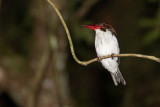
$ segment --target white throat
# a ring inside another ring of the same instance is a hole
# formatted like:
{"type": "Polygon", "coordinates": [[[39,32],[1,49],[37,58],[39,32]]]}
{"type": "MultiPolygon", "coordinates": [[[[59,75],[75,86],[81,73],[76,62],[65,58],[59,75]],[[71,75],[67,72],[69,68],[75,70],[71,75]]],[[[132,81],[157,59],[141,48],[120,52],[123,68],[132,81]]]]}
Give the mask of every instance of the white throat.
{"type": "Polygon", "coordinates": [[[95,46],[98,57],[99,56],[111,55],[112,53],[114,54],[118,54],[119,52],[119,47],[117,39],[114,34],[110,31],[109,30],[103,31],[99,29],[94,30],[96,31],[95,42],[95,46]]]}

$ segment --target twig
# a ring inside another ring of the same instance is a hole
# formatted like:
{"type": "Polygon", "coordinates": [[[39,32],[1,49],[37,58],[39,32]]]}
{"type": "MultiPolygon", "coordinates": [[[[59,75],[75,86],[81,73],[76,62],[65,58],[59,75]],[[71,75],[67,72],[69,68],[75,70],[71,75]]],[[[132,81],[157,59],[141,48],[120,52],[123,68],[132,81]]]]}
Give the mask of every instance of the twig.
{"type": "Polygon", "coordinates": [[[53,3],[49,0],[48,1],[52,6],[55,10],[59,17],[65,29],[69,42],[72,55],[76,62],[82,65],[83,65],[84,62],[79,60],[76,56],[75,54],[73,45],[71,37],[67,26],[62,16],[59,11],[53,3]]]}
{"type": "Polygon", "coordinates": [[[112,55],[110,55],[97,58],[99,59],[95,58],[93,59],[85,62],[86,65],[90,64],[97,61],[98,60],[99,60],[112,57],[137,57],[147,59],[153,60],[160,63],[160,58],[154,57],[156,56],[151,56],[139,54],[115,54],[111,56],[112,55]]]}
{"type": "Polygon", "coordinates": [[[94,62],[98,61],[99,59],[103,59],[113,57],[136,57],[148,59],[153,60],[160,63],[160,58],[154,57],[156,56],[151,56],[139,54],[116,54],[111,56],[111,55],[100,57],[98,59],[96,58],[86,61],[80,61],[76,56],[73,45],[71,37],[67,26],[62,16],[59,11],[53,3],[49,0],[48,1],[52,6],[55,10],[61,21],[64,27],[69,41],[71,52],[72,55],[75,61],[80,64],[85,66],[94,62]]]}

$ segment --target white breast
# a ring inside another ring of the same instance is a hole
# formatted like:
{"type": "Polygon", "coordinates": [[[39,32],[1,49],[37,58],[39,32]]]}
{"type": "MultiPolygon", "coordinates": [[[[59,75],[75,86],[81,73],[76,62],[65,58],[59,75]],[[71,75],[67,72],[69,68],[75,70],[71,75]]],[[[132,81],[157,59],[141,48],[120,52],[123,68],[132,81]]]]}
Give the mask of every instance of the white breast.
{"type": "Polygon", "coordinates": [[[95,46],[97,54],[97,56],[101,57],[99,56],[111,55],[112,53],[114,54],[118,54],[119,52],[119,47],[117,39],[115,36],[116,35],[114,35],[110,32],[112,31],[106,30],[106,32],[102,31],[98,29],[96,30],[95,45],[95,46]]]}
{"type": "MultiPolygon", "coordinates": [[[[100,30],[96,30],[95,45],[96,50],[98,58],[99,57],[113,54],[118,54],[119,52],[119,47],[118,42],[115,36],[108,30],[106,30],[106,32],[100,30]]],[[[117,59],[119,58],[115,57],[112,59],[113,58],[102,59],[101,62],[104,68],[108,69],[108,71],[115,73],[117,71],[118,67],[118,65],[119,65],[117,61],[119,60],[117,59]]]]}

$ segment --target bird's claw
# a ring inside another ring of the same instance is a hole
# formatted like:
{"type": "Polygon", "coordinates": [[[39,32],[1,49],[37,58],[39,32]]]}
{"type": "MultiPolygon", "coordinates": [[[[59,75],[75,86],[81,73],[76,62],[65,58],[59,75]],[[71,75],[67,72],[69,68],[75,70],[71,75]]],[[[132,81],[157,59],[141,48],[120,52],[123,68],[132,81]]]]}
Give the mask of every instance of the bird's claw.
{"type": "Polygon", "coordinates": [[[112,53],[111,56],[112,59],[114,59],[114,55],[113,57],[114,53],[112,53]]]}
{"type": "Polygon", "coordinates": [[[97,57],[97,60],[100,61],[100,59],[101,58],[97,57]]]}

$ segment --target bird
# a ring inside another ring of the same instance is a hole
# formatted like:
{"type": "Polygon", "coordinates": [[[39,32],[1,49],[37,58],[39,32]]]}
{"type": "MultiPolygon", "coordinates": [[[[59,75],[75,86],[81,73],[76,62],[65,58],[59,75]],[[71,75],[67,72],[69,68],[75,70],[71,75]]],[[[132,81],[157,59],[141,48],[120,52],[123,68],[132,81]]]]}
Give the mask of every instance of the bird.
{"type": "Polygon", "coordinates": [[[126,82],[121,73],[119,69],[120,59],[119,57],[114,57],[112,56],[115,54],[119,54],[120,52],[120,50],[117,38],[117,34],[115,30],[110,24],[106,23],[100,23],[98,24],[94,24],[82,25],[85,27],[95,31],[95,48],[97,55],[97,59],[101,62],[103,67],[109,71],[113,80],[115,86],[119,85],[117,84],[119,83],[123,83],[121,84],[126,85],[126,82]],[[110,58],[103,59],[99,60],[99,57],[106,56],[108,55],[111,55],[112,57],[110,58]]]}

